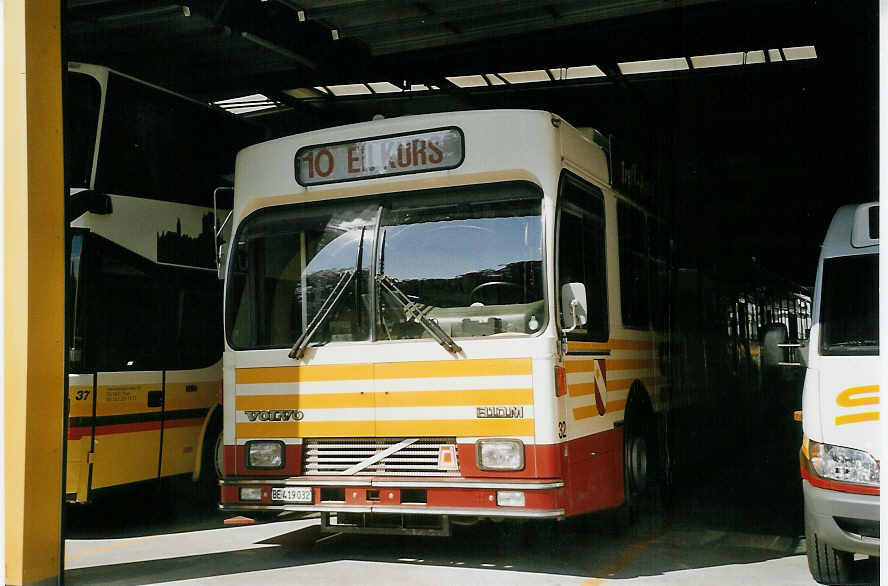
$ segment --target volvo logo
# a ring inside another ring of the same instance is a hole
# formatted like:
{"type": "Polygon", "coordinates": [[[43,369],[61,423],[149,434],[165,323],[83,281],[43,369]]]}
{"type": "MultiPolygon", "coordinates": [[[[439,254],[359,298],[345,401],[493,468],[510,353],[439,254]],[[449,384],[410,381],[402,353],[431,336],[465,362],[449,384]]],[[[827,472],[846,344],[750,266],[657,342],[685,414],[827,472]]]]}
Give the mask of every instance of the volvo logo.
{"type": "Polygon", "coordinates": [[[300,410],[288,409],[286,410],[250,410],[244,411],[250,422],[261,421],[301,421],[304,417],[304,413],[300,410]]]}

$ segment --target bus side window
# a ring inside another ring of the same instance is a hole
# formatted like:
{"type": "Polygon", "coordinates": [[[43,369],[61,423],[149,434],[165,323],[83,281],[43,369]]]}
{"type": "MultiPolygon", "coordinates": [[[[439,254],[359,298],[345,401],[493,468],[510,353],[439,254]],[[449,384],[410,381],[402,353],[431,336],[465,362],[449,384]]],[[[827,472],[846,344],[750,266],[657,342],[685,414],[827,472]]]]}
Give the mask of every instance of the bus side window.
{"type": "Polygon", "coordinates": [[[101,372],[113,372],[143,370],[156,370],[162,368],[164,349],[171,341],[161,338],[165,321],[162,317],[159,300],[162,292],[156,275],[147,262],[133,254],[107,241],[102,241],[96,255],[97,265],[94,296],[91,300],[95,318],[90,342],[96,356],[96,371],[101,372]]]}
{"type": "Polygon", "coordinates": [[[644,329],[649,329],[649,294],[645,216],[640,210],[623,201],[618,201],[619,258],[622,313],[623,326],[644,329]]]}
{"type": "Polygon", "coordinates": [[[558,292],[565,283],[576,282],[583,283],[586,290],[588,324],[568,335],[572,338],[593,341],[607,341],[609,333],[605,252],[605,235],[603,193],[596,187],[585,183],[571,175],[564,174],[562,178],[559,197],[558,250],[558,292]]]}
{"type": "Polygon", "coordinates": [[[215,276],[183,269],[171,269],[181,272],[179,279],[173,280],[175,301],[172,305],[177,313],[174,317],[174,335],[170,341],[176,350],[170,368],[185,369],[205,368],[214,364],[222,357],[222,346],[221,288],[215,276]]]}

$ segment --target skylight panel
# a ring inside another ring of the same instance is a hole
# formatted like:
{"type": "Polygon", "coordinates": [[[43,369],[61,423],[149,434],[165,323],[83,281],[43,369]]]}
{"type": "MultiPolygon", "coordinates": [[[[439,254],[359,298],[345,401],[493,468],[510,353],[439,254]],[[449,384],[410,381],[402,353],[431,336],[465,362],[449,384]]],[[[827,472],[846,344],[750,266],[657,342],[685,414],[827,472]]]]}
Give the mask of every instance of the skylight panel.
{"type": "Polygon", "coordinates": [[[482,75],[466,75],[464,76],[458,76],[446,77],[446,79],[455,85],[461,88],[480,87],[485,87],[488,85],[485,79],[482,75]]]}
{"type": "Polygon", "coordinates": [[[803,46],[801,47],[793,47],[785,48],[782,50],[787,61],[810,59],[816,59],[817,57],[815,46],[803,46]]]}
{"type": "Polygon", "coordinates": [[[619,70],[625,75],[685,70],[690,69],[684,57],[680,58],[673,58],[652,60],[618,63],[619,70]]]}
{"type": "Polygon", "coordinates": [[[693,56],[690,58],[694,69],[700,69],[716,67],[733,66],[742,65],[743,61],[744,53],[740,52],[735,53],[717,54],[698,56],[693,56]]]}
{"type": "Polygon", "coordinates": [[[403,90],[399,87],[389,82],[371,82],[367,84],[372,88],[372,90],[377,93],[393,93],[402,92],[403,90]]]}
{"type": "Polygon", "coordinates": [[[778,49],[770,49],[768,52],[769,57],[772,62],[775,61],[782,61],[783,59],[778,49]]]}
{"type": "Polygon", "coordinates": [[[294,89],[284,90],[284,93],[298,99],[314,98],[322,96],[329,93],[323,88],[298,88],[294,89]]]}
{"type": "Polygon", "coordinates": [[[753,50],[745,53],[745,64],[757,64],[765,62],[764,51],[760,50],[753,50]]]}
{"type": "Polygon", "coordinates": [[[603,71],[596,65],[590,65],[586,66],[574,67],[567,68],[563,79],[578,79],[596,77],[604,77],[605,75],[603,71]]]}
{"type": "Polygon", "coordinates": [[[367,94],[371,93],[370,89],[364,84],[345,84],[341,85],[331,85],[327,87],[334,96],[346,96],[367,94]]]}
{"type": "Polygon", "coordinates": [[[213,102],[215,105],[235,114],[240,114],[274,108],[278,105],[266,96],[261,94],[250,95],[213,102]]]}
{"type": "Polygon", "coordinates": [[[516,84],[537,82],[550,81],[548,73],[544,70],[533,70],[531,71],[524,71],[503,73],[499,73],[500,76],[510,83],[516,84]]]}
{"type": "Polygon", "coordinates": [[[487,73],[489,74],[485,74],[486,79],[490,82],[490,84],[494,86],[499,86],[504,85],[507,83],[497,76],[498,75],[487,73]]]}

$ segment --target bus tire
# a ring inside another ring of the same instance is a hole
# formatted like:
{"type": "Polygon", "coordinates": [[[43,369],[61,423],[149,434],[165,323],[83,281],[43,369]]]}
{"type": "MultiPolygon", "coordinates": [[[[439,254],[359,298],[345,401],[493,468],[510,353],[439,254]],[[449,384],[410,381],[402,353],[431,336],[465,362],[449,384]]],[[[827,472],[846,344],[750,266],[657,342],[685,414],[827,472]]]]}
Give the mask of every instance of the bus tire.
{"type": "Polygon", "coordinates": [[[853,563],[853,554],[835,549],[828,544],[822,541],[806,519],[805,527],[806,545],[808,564],[812,577],[819,583],[828,585],[847,584],[851,582],[851,570],[853,563]]]}
{"type": "Polygon", "coordinates": [[[658,468],[657,429],[656,420],[646,394],[640,388],[630,394],[623,430],[623,460],[625,507],[624,516],[629,517],[625,520],[633,523],[641,510],[648,508],[653,504],[657,490],[658,468]]]}
{"type": "Polygon", "coordinates": [[[221,426],[215,425],[207,430],[202,447],[200,476],[198,482],[199,493],[203,500],[218,503],[220,496],[219,479],[221,478],[222,470],[221,456],[223,443],[221,426]]]}

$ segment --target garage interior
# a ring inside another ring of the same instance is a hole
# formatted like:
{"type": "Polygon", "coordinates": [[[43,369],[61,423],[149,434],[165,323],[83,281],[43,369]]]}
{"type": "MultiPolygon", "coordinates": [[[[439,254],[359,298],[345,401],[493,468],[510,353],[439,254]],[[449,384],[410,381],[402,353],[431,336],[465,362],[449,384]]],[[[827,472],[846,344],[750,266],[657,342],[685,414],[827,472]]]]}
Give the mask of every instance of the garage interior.
{"type": "MultiPolygon", "coordinates": [[[[833,212],[839,205],[877,200],[878,8],[874,1],[802,0],[664,0],[540,1],[464,0],[409,2],[370,0],[195,0],[184,4],[153,0],[64,0],[59,15],[61,61],[98,64],[228,110],[262,125],[271,137],[385,117],[467,109],[524,108],[552,111],[577,127],[593,127],[612,138],[614,164],[622,190],[661,210],[672,225],[675,265],[700,267],[727,280],[742,282],[752,269],[792,288],[812,287],[821,239],[833,212]]],[[[7,575],[7,583],[37,583],[46,562],[29,562],[42,570],[29,573],[27,560],[18,576],[7,575]]],[[[50,17],[29,16],[49,35],[59,37],[50,17]]],[[[56,301],[35,299],[25,292],[31,308],[56,301]]],[[[791,485],[783,495],[789,500],[798,496],[791,485]]],[[[62,190],[52,205],[63,209],[62,190]]],[[[16,391],[7,377],[6,395],[16,391]]],[[[7,425],[6,454],[12,449],[7,425]]],[[[791,452],[778,466],[795,459],[791,452]]]]}

